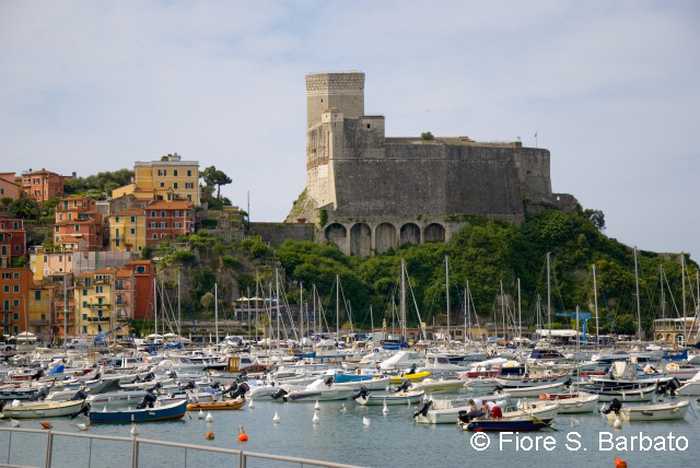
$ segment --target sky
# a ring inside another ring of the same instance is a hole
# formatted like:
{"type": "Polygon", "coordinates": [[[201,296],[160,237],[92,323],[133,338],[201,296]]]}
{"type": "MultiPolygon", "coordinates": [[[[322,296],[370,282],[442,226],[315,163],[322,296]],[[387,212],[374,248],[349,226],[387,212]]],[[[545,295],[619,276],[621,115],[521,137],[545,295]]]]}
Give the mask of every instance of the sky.
{"type": "Polygon", "coordinates": [[[386,116],[387,136],[411,136],[428,130],[437,136],[465,135],[477,140],[520,140],[550,149],[553,191],[574,194],[584,207],[604,210],[608,235],[641,249],[690,253],[700,259],[700,219],[695,206],[700,196],[700,150],[694,139],[700,135],[700,1],[533,1],[529,2],[299,1],[198,2],[194,1],[129,2],[0,0],[0,172],[44,167],[62,173],[84,175],[133,166],[134,160],[150,160],[171,152],[224,170],[234,181],[222,191],[238,206],[245,207],[249,190],[253,221],[282,221],[305,184],[305,73],[321,71],[365,71],[365,112],[386,116]]]}

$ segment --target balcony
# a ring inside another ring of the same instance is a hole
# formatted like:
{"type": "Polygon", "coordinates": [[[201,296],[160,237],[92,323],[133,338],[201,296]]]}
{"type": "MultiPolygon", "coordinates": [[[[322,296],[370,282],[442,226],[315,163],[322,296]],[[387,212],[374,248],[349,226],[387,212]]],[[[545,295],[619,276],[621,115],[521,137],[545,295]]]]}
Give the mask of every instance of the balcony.
{"type": "Polygon", "coordinates": [[[82,320],[88,322],[93,323],[105,323],[110,322],[110,318],[108,317],[87,317],[82,320]]]}

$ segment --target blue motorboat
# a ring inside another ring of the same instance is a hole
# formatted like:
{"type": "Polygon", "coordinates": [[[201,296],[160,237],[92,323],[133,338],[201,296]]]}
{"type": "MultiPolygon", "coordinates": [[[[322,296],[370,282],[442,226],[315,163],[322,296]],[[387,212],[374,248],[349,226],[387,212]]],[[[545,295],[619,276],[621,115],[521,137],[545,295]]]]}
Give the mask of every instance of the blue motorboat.
{"type": "Polygon", "coordinates": [[[525,417],[518,419],[476,419],[469,422],[461,423],[462,429],[466,431],[477,432],[527,432],[538,431],[551,426],[552,418],[542,419],[534,417],[525,417]]]}
{"type": "Polygon", "coordinates": [[[185,415],[187,408],[187,400],[183,399],[175,402],[151,408],[119,410],[90,411],[89,416],[91,424],[121,424],[149,422],[178,419],[185,415]]]}

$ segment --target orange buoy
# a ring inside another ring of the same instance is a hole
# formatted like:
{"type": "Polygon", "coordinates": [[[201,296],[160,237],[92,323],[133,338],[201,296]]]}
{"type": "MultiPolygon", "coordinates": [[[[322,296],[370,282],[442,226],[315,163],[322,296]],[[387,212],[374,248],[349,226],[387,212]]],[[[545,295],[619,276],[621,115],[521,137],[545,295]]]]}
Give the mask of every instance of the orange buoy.
{"type": "Polygon", "coordinates": [[[53,427],[51,423],[47,421],[41,421],[40,424],[43,429],[48,430],[52,429],[53,427]]]}
{"type": "Polygon", "coordinates": [[[249,439],[249,437],[245,431],[244,427],[241,425],[239,428],[238,441],[241,442],[247,442],[249,439]]]}
{"type": "Polygon", "coordinates": [[[213,440],[215,439],[215,435],[214,432],[210,431],[205,433],[205,439],[208,440],[213,440]]]}
{"type": "Polygon", "coordinates": [[[615,468],[627,468],[628,465],[627,465],[626,461],[625,461],[619,457],[616,457],[615,460],[615,468]]]}

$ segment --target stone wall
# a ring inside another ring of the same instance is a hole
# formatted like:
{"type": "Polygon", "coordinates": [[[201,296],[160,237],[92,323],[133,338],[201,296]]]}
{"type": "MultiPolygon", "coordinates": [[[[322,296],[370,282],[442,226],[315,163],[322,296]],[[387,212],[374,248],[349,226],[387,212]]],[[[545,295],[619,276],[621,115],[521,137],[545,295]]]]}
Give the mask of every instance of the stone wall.
{"type": "Polygon", "coordinates": [[[279,245],[286,240],[313,241],[315,238],[315,228],[313,224],[307,223],[286,223],[264,222],[250,222],[248,230],[248,235],[258,235],[266,242],[273,246],[279,245]]]}

